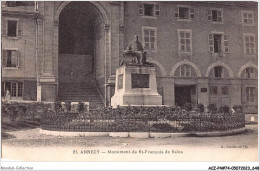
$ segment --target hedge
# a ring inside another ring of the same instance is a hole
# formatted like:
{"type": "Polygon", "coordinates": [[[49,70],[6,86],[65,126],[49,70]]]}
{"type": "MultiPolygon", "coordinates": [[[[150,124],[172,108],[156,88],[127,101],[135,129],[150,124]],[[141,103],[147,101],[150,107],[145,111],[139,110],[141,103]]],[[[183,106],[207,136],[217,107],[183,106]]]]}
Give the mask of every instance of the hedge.
{"type": "Polygon", "coordinates": [[[74,113],[56,112],[50,111],[41,118],[41,125],[43,129],[59,131],[91,132],[148,132],[146,131],[155,132],[182,132],[205,131],[220,131],[244,127],[245,125],[244,113],[236,113],[235,115],[224,113],[216,113],[212,114],[203,112],[203,113],[192,111],[187,112],[175,107],[142,107],[127,106],[129,107],[107,108],[101,108],[97,110],[87,111],[89,112],[74,113]]]}

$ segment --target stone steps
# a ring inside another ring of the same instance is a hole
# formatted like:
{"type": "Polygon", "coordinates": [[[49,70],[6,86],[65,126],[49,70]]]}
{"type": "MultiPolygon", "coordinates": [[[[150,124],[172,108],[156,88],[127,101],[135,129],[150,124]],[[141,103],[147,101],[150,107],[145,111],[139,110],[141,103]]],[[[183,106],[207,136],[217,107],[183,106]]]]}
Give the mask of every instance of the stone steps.
{"type": "Polygon", "coordinates": [[[60,84],[59,87],[59,100],[61,101],[65,101],[78,102],[76,101],[89,102],[90,104],[90,109],[94,109],[99,107],[103,107],[104,105],[104,104],[99,94],[96,89],[98,85],[94,85],[93,81],[89,82],[91,83],[86,83],[76,84],[68,83],[60,84]]]}

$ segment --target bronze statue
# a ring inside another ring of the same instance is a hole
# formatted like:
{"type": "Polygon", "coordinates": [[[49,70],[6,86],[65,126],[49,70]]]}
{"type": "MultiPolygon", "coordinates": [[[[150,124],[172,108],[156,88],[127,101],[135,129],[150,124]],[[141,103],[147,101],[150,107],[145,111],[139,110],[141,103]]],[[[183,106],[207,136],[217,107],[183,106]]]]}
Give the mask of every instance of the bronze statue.
{"type": "MultiPolygon", "coordinates": [[[[130,61],[129,62],[131,64],[139,64],[143,65],[146,64],[146,52],[144,52],[144,49],[142,45],[138,40],[138,36],[136,34],[135,37],[133,41],[129,43],[129,44],[123,54],[124,56],[125,57],[130,56],[132,57],[130,61]]],[[[121,65],[128,62],[126,62],[127,61],[122,60],[120,64],[121,65]]]]}

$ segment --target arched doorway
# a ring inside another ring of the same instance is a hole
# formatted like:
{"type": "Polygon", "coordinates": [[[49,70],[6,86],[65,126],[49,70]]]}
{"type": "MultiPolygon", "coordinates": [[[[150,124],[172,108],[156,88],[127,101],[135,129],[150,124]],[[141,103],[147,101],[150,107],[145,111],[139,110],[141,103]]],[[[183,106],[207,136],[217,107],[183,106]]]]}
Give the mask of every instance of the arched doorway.
{"type": "Polygon", "coordinates": [[[104,30],[105,20],[103,14],[96,5],[91,2],[67,2],[60,12],[59,17],[59,34],[58,51],[59,55],[58,62],[58,80],[59,84],[58,91],[58,98],[62,101],[81,101],[90,102],[90,107],[94,108],[95,107],[103,106],[102,94],[99,91],[99,87],[95,79],[100,75],[104,74],[104,64],[105,44],[104,46],[105,34],[104,30]]]}

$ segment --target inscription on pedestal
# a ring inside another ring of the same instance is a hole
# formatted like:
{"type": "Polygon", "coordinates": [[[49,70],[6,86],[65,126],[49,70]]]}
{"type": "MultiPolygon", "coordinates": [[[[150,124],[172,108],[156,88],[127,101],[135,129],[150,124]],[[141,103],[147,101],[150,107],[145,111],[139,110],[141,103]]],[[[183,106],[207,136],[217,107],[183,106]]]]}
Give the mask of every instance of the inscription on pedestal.
{"type": "Polygon", "coordinates": [[[131,74],[132,84],[132,89],[135,88],[147,88],[151,87],[149,85],[149,74],[131,74]]]}

